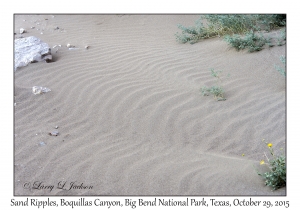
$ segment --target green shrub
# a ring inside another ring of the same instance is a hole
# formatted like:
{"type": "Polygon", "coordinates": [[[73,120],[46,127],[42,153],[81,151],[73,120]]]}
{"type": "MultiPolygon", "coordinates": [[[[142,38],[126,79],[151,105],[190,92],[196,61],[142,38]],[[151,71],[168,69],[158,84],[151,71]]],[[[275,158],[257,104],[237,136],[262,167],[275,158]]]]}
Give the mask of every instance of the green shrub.
{"type": "Polygon", "coordinates": [[[259,51],[263,49],[263,47],[266,43],[270,43],[270,40],[269,40],[265,38],[261,35],[259,36],[252,31],[250,31],[243,37],[239,35],[235,34],[232,36],[225,36],[224,40],[232,47],[236,48],[239,52],[239,50],[248,49],[249,52],[259,51]]]}
{"type": "Polygon", "coordinates": [[[224,97],[224,90],[220,85],[221,82],[220,75],[223,72],[221,71],[216,71],[213,69],[211,69],[211,75],[217,79],[218,84],[215,86],[210,87],[210,88],[206,86],[202,87],[201,90],[203,96],[208,96],[209,94],[210,93],[214,95],[215,100],[219,101],[223,101],[227,99],[225,98],[224,97]]]}
{"type": "MultiPolygon", "coordinates": [[[[179,29],[181,29],[181,33],[176,32],[176,40],[181,43],[188,43],[193,44],[197,42],[202,39],[210,38],[218,36],[219,37],[227,35],[225,39],[230,44],[236,47],[238,50],[248,48],[249,53],[250,52],[258,51],[264,48],[261,47],[266,44],[270,47],[275,46],[271,43],[271,39],[264,38],[262,35],[258,37],[255,32],[263,30],[269,31],[275,29],[279,27],[285,26],[286,20],[285,14],[258,14],[254,15],[232,14],[228,14],[222,15],[215,14],[211,15],[204,15],[196,21],[195,26],[187,27],[180,24],[178,26],[179,29]],[[236,34],[246,35],[245,40],[236,34]],[[205,20],[205,24],[203,24],[202,20],[205,20]]],[[[278,40],[278,45],[284,45],[283,38],[285,42],[285,31],[281,36],[280,43],[278,40]]]]}
{"type": "Polygon", "coordinates": [[[190,27],[186,27],[182,25],[180,25],[179,23],[178,28],[182,30],[182,34],[177,33],[175,34],[176,38],[177,41],[183,43],[190,42],[190,44],[194,44],[195,43],[201,39],[204,39],[214,37],[219,35],[217,30],[213,29],[215,28],[208,27],[204,27],[202,23],[203,22],[197,21],[195,26],[190,27]]]}
{"type": "Polygon", "coordinates": [[[266,143],[272,156],[272,159],[269,159],[265,153],[266,160],[267,158],[268,163],[265,163],[264,159],[260,161],[261,166],[262,165],[267,164],[270,170],[270,171],[262,174],[258,172],[258,175],[262,176],[265,181],[265,185],[272,187],[274,191],[275,190],[280,188],[286,186],[286,161],[285,156],[282,155],[278,156],[275,155],[271,143],[266,143]]]}
{"type": "Polygon", "coordinates": [[[215,14],[213,15],[206,15],[202,18],[207,20],[208,24],[208,26],[218,28],[222,35],[227,34],[241,34],[245,33],[250,30],[258,30],[257,26],[256,25],[256,17],[252,15],[231,14],[219,15],[215,14]]]}
{"type": "Polygon", "coordinates": [[[262,14],[260,15],[256,15],[257,17],[257,22],[264,30],[269,31],[286,25],[286,15],[284,14],[262,14]]]}
{"type": "Polygon", "coordinates": [[[279,66],[275,65],[275,69],[282,75],[286,77],[286,70],[285,72],[286,66],[286,58],[283,56],[281,56],[280,59],[284,66],[284,68],[283,68],[279,66]]]}

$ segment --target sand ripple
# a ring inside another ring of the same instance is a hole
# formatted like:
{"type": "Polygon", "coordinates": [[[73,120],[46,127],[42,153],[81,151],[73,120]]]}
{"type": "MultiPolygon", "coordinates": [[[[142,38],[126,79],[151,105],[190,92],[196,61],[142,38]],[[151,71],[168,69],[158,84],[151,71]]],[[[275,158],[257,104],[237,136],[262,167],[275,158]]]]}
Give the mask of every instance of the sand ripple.
{"type": "MultiPolygon", "coordinates": [[[[266,149],[261,142],[262,138],[268,139],[277,148],[285,147],[285,81],[273,68],[273,64],[284,51],[284,47],[276,47],[256,53],[248,54],[229,49],[226,44],[219,39],[206,40],[194,45],[183,45],[176,43],[173,35],[180,20],[177,16],[151,16],[78,16],[63,16],[57,15],[44,27],[49,28],[44,34],[44,41],[65,44],[70,42],[80,49],[71,51],[64,47],[60,48],[54,56],[56,61],[52,63],[35,63],[19,70],[15,74],[15,158],[15,194],[20,195],[266,195],[285,195],[285,189],[274,192],[264,186],[263,182],[253,169],[252,164],[256,166],[266,149]],[[232,75],[223,81],[227,101],[215,102],[212,96],[203,97],[199,89],[205,85],[210,86],[215,84],[215,79],[210,75],[209,68],[216,68],[232,75]],[[48,184],[55,184],[62,180],[93,185],[93,189],[66,191],[57,188],[51,192],[44,190],[26,190],[20,186],[26,181],[42,181],[48,184]],[[42,95],[33,95],[30,88],[36,85],[49,87],[52,91],[42,95]],[[65,31],[58,34],[50,30],[51,25],[59,24],[65,31]],[[267,61],[261,60],[261,65],[251,66],[249,61],[267,57],[267,61]],[[55,129],[56,124],[60,133],[56,138],[47,134],[55,129]],[[85,44],[92,46],[87,50],[83,49],[85,44]]],[[[185,22],[193,23],[195,16],[183,16],[185,22]]],[[[20,25],[16,21],[16,29],[20,25]]]]}

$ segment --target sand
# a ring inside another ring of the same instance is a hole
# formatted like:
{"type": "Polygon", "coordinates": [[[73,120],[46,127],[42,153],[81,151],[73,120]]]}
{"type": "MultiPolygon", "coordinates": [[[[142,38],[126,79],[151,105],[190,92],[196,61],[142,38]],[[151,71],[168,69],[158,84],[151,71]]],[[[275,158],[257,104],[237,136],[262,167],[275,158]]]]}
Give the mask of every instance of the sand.
{"type": "Polygon", "coordinates": [[[286,54],[286,45],[268,48],[256,53],[239,52],[229,46],[220,38],[208,39],[192,45],[176,43],[174,34],[180,31],[176,24],[193,25],[199,15],[44,15],[15,15],[15,38],[19,37],[19,29],[24,27],[27,31],[23,36],[36,36],[51,46],[63,45],[52,49],[54,62],[48,63],[42,62],[30,64],[14,72],[14,94],[15,98],[14,117],[14,195],[21,195],[165,195],[200,195],[204,196],[229,195],[286,195],[286,187],[273,191],[265,185],[263,179],[256,174],[255,168],[262,172],[267,171],[267,167],[258,163],[264,158],[264,152],[269,155],[268,150],[262,139],[272,143],[277,154],[282,147],[285,154],[286,128],[286,79],[275,70],[274,64],[281,65],[279,57],[286,54]],[[222,82],[225,92],[226,101],[215,101],[212,96],[202,96],[200,87],[213,85],[217,82],[210,74],[210,68],[223,71],[224,75],[222,82]],[[52,91],[41,95],[33,95],[32,86],[49,87],[52,91]],[[55,129],[58,125],[59,136],[51,136],[47,134],[55,129]],[[84,189],[69,189],[72,182],[84,189]],[[70,50],[65,46],[69,43],[77,49],[70,50]]]}

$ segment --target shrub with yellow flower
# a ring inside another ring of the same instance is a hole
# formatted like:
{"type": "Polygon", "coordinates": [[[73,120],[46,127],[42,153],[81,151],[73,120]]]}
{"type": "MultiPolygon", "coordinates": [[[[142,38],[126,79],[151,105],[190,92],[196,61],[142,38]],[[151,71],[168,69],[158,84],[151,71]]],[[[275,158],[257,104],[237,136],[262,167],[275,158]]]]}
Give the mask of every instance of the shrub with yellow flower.
{"type": "Polygon", "coordinates": [[[262,174],[258,172],[257,173],[265,179],[265,185],[270,186],[275,190],[282,187],[286,186],[286,165],[285,156],[282,155],[278,156],[274,155],[273,144],[271,143],[267,143],[264,138],[262,142],[265,142],[271,154],[273,157],[273,159],[269,159],[267,155],[265,154],[266,160],[267,158],[268,163],[267,163],[263,160],[260,161],[260,165],[266,165],[269,167],[270,171],[262,174]]]}

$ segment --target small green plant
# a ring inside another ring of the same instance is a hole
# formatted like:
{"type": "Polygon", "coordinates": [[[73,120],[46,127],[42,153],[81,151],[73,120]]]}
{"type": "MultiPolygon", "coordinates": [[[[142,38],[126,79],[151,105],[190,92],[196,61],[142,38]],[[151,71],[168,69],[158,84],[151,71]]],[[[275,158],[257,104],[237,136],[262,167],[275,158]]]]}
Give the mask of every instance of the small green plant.
{"type": "Polygon", "coordinates": [[[272,44],[272,39],[269,37],[265,37],[266,41],[266,43],[269,48],[274,46],[273,42],[272,44]]]}
{"type": "Polygon", "coordinates": [[[273,188],[273,190],[276,190],[282,187],[286,186],[286,161],[285,156],[281,155],[279,156],[275,156],[272,143],[267,143],[263,138],[263,141],[267,146],[271,155],[272,155],[272,159],[269,159],[267,155],[265,154],[266,160],[267,158],[267,163],[263,160],[260,161],[260,165],[267,165],[271,171],[263,173],[256,172],[265,179],[265,185],[269,186],[273,188]]]}
{"type": "Polygon", "coordinates": [[[223,72],[221,71],[215,71],[214,69],[210,69],[211,73],[212,76],[216,78],[217,78],[217,83],[219,83],[215,86],[210,87],[210,88],[206,86],[202,87],[201,90],[203,96],[208,96],[209,94],[210,93],[214,95],[215,100],[220,101],[224,101],[227,99],[225,98],[224,97],[224,90],[220,85],[221,82],[220,75],[223,72]]]}
{"type": "Polygon", "coordinates": [[[263,49],[263,47],[266,43],[270,43],[270,39],[267,39],[265,38],[261,35],[259,36],[252,31],[250,31],[243,37],[241,36],[236,34],[232,36],[225,36],[225,40],[230,46],[236,48],[239,52],[239,50],[248,49],[248,53],[249,52],[259,51],[263,49]]]}
{"type": "Polygon", "coordinates": [[[286,58],[282,55],[280,58],[280,59],[284,66],[284,68],[283,68],[279,66],[275,65],[275,69],[282,75],[286,77],[286,70],[285,72],[286,66],[286,58]]]}

